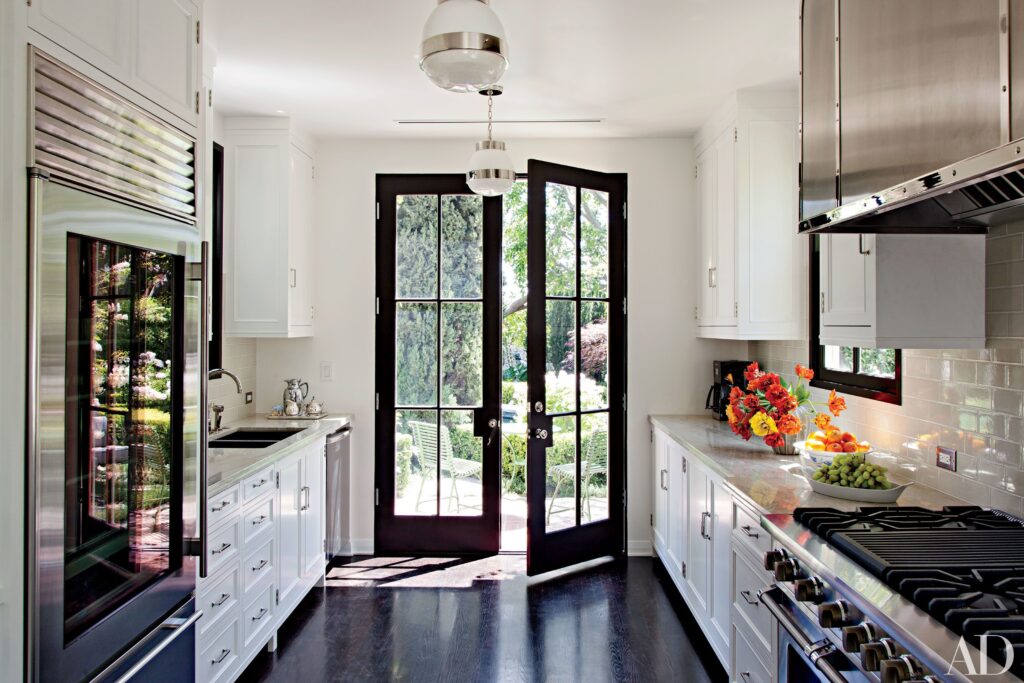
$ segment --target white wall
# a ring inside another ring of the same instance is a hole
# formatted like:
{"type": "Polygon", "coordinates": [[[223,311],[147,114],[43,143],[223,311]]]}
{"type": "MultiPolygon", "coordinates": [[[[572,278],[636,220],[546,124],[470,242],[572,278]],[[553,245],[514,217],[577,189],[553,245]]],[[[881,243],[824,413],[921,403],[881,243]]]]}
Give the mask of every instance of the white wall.
{"type": "MultiPolygon", "coordinates": [[[[647,415],[653,413],[698,413],[711,378],[711,359],[744,355],[747,345],[696,340],[692,311],[696,302],[697,234],[694,198],[692,141],[686,139],[612,139],[606,140],[521,140],[509,143],[518,170],[526,172],[526,159],[534,158],[609,172],[627,172],[629,201],[628,242],[628,400],[627,461],[630,552],[650,552],[651,475],[647,415]]],[[[377,173],[460,173],[472,150],[472,142],[359,140],[322,143],[317,152],[316,299],[316,335],[311,339],[258,341],[257,408],[264,411],[279,401],[283,378],[297,376],[310,381],[313,393],[327,402],[328,410],[354,413],[352,535],[355,551],[368,551],[372,548],[374,471],[375,177],[377,173]],[[319,381],[319,362],[334,361],[336,380],[329,384],[319,381]]]]}

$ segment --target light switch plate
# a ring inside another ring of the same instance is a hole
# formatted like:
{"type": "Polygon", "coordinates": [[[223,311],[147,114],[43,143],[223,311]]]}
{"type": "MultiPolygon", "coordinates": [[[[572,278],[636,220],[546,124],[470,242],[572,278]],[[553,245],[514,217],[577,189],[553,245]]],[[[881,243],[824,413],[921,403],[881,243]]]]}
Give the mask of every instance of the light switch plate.
{"type": "Polygon", "coordinates": [[[956,472],[957,466],[957,452],[955,449],[939,446],[936,449],[936,466],[948,470],[952,472],[956,472]]]}
{"type": "Polygon", "coordinates": [[[245,393],[245,404],[247,405],[252,403],[253,401],[253,391],[249,391],[245,393]]]}
{"type": "Polygon", "coordinates": [[[333,381],[334,366],[333,362],[327,361],[322,361],[320,364],[320,381],[329,382],[333,381]]]}

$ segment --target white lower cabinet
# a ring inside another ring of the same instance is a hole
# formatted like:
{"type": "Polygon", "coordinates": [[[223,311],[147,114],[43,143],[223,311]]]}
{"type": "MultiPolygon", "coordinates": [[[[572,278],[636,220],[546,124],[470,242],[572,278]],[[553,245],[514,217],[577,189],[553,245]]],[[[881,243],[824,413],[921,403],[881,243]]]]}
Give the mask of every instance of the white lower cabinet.
{"type": "Polygon", "coordinates": [[[734,500],[721,478],[669,436],[655,428],[652,440],[654,445],[653,460],[656,493],[663,493],[663,502],[655,502],[653,524],[656,551],[725,669],[731,670],[730,650],[733,594],[731,538],[734,526],[734,500]]]}
{"type": "Polygon", "coordinates": [[[209,575],[197,583],[197,608],[204,612],[197,626],[196,683],[218,683],[236,680],[264,645],[274,644],[277,630],[309,589],[322,581],[326,567],[324,549],[324,439],[318,439],[210,499],[210,537],[209,575]]]}

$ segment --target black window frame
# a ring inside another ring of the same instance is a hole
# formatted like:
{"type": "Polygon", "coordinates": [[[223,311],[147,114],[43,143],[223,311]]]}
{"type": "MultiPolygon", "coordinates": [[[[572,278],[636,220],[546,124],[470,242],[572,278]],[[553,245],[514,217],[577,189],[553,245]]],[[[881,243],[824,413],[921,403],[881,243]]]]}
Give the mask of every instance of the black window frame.
{"type": "Polygon", "coordinates": [[[212,222],[210,234],[211,244],[211,309],[210,336],[208,350],[208,363],[210,368],[223,368],[223,291],[224,235],[223,223],[224,195],[224,147],[214,141],[212,148],[212,185],[211,189],[212,211],[212,222]]]}
{"type": "Polygon", "coordinates": [[[811,235],[809,241],[809,366],[814,372],[814,378],[810,382],[811,386],[897,405],[902,405],[902,350],[895,349],[895,378],[876,377],[857,372],[859,361],[859,349],[855,346],[853,356],[854,372],[836,371],[825,367],[824,358],[824,348],[820,340],[820,314],[819,303],[820,281],[820,239],[818,235],[811,235]]]}

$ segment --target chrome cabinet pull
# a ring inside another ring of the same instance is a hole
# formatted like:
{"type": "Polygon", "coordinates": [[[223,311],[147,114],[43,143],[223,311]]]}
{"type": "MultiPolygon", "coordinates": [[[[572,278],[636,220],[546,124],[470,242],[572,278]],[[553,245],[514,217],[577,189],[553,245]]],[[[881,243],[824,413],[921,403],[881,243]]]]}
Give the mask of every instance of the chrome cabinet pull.
{"type": "Polygon", "coordinates": [[[230,649],[223,649],[219,657],[210,661],[212,665],[216,665],[220,664],[230,655],[231,651],[230,649]]]}
{"type": "Polygon", "coordinates": [[[871,255],[871,249],[869,246],[866,250],[865,247],[864,234],[858,234],[859,240],[858,246],[860,255],[871,255]]]}
{"type": "Polygon", "coordinates": [[[745,535],[751,538],[759,538],[759,533],[752,532],[750,525],[745,525],[741,527],[741,529],[745,535]]]}
{"type": "Polygon", "coordinates": [[[707,540],[711,540],[710,536],[707,532],[707,522],[711,515],[709,512],[701,512],[701,521],[700,534],[703,538],[707,540]]]}
{"type": "Polygon", "coordinates": [[[668,490],[668,486],[666,482],[667,470],[663,468],[660,472],[660,485],[661,489],[666,491],[668,490]]]}
{"type": "Polygon", "coordinates": [[[261,608],[260,612],[256,615],[250,618],[254,622],[260,621],[269,611],[265,608],[261,608]]]}
{"type": "Polygon", "coordinates": [[[262,515],[258,518],[253,520],[252,523],[253,526],[258,526],[268,519],[268,516],[264,515],[262,515]]]}
{"type": "Polygon", "coordinates": [[[221,548],[211,551],[211,554],[220,554],[224,552],[231,547],[232,543],[222,543],[221,548]]]}
{"type": "Polygon", "coordinates": [[[750,672],[745,671],[740,673],[740,677],[745,681],[749,681],[751,680],[751,676],[750,672]]]}
{"type": "Polygon", "coordinates": [[[218,506],[211,508],[211,512],[220,512],[228,507],[232,504],[230,500],[223,500],[218,506]]]}
{"type": "Polygon", "coordinates": [[[259,572],[269,564],[269,562],[267,559],[263,559],[257,566],[251,568],[253,572],[259,572]]]}
{"type": "Polygon", "coordinates": [[[230,598],[230,594],[223,593],[220,598],[220,599],[216,601],[211,603],[211,607],[217,607],[221,606],[227,602],[230,598]]]}
{"type": "Polygon", "coordinates": [[[301,490],[304,497],[304,502],[300,508],[300,511],[306,511],[310,509],[310,495],[311,491],[309,486],[302,486],[301,490]]]}
{"type": "Polygon", "coordinates": [[[752,597],[750,590],[744,590],[739,593],[748,604],[756,607],[760,607],[760,601],[757,599],[752,597]]]}
{"type": "Polygon", "coordinates": [[[259,480],[259,482],[254,483],[250,486],[255,489],[260,488],[266,484],[267,484],[269,480],[264,478],[259,480]]]}
{"type": "Polygon", "coordinates": [[[297,270],[294,268],[289,268],[291,281],[290,284],[290,288],[297,288],[297,270]]]}

